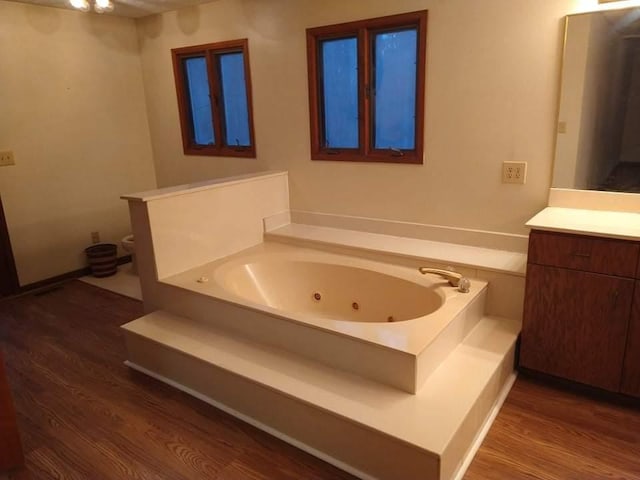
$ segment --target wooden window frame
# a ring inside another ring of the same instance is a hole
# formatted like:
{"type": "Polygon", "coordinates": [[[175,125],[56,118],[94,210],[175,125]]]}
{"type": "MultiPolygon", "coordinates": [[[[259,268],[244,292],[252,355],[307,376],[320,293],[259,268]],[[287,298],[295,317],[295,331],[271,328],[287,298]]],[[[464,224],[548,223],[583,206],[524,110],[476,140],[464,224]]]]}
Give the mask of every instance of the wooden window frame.
{"type": "Polygon", "coordinates": [[[248,42],[247,38],[235,40],[171,49],[184,154],[190,155],[237,157],[256,158],[256,152],[253,121],[252,94],[248,42]],[[227,53],[243,53],[249,129],[250,146],[234,146],[225,144],[225,130],[224,114],[222,102],[222,89],[217,56],[227,53]],[[213,123],[216,142],[214,145],[201,145],[195,143],[190,104],[187,93],[184,68],[182,62],[184,58],[204,56],[206,60],[213,123]]]}
{"type": "Polygon", "coordinates": [[[307,47],[311,149],[311,160],[400,163],[423,164],[424,141],[425,89],[426,67],[426,48],[428,12],[424,10],[414,12],[307,29],[307,47]],[[406,29],[417,28],[417,39],[415,148],[411,150],[402,150],[402,154],[384,149],[375,149],[373,143],[373,133],[375,125],[373,114],[373,100],[369,94],[373,80],[374,50],[372,43],[377,33],[406,29]],[[324,39],[357,38],[358,50],[358,115],[359,147],[355,149],[337,149],[322,145],[323,132],[321,70],[319,55],[320,44],[324,39]]]}

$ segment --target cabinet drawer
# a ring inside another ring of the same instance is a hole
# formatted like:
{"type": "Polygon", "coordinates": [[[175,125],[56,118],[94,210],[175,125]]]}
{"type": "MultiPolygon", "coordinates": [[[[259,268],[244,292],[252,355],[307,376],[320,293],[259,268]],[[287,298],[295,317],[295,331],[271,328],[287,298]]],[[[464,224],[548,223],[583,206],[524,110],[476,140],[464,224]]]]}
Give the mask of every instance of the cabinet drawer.
{"type": "Polygon", "coordinates": [[[530,235],[528,259],[529,263],[544,265],[632,278],[636,276],[636,271],[640,249],[640,244],[631,241],[619,240],[533,230],[530,235]]]}

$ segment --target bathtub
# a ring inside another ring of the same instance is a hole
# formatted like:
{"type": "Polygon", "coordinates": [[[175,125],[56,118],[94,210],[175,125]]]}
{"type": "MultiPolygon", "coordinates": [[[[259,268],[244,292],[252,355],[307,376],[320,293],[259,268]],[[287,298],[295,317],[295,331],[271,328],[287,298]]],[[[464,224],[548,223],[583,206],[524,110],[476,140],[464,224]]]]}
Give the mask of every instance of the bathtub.
{"type": "Polygon", "coordinates": [[[214,272],[214,279],[226,291],[253,304],[271,308],[282,313],[317,316],[329,320],[359,322],[388,322],[407,321],[428,315],[438,310],[445,302],[445,295],[434,283],[422,284],[371,269],[336,263],[323,263],[318,259],[301,259],[293,260],[286,258],[273,259],[266,255],[261,258],[244,258],[239,262],[225,263],[214,272]]]}
{"type": "Polygon", "coordinates": [[[168,303],[161,308],[212,324],[273,347],[282,348],[326,364],[414,394],[439,364],[464,338],[482,317],[487,287],[486,281],[472,280],[469,293],[462,293],[437,276],[421,275],[410,260],[401,265],[374,259],[274,242],[266,242],[235,254],[161,280],[168,303]]]}

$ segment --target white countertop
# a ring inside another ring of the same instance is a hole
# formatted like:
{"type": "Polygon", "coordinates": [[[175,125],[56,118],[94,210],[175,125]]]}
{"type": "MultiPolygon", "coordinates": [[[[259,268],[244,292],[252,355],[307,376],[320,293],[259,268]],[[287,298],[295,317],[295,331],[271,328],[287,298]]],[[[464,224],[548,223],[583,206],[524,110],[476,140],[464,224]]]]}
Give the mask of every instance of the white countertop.
{"type": "Polygon", "coordinates": [[[250,181],[260,178],[266,178],[275,176],[286,175],[287,171],[270,170],[266,171],[229,177],[217,178],[194,183],[167,187],[154,190],[122,195],[120,198],[125,200],[139,202],[146,202],[175,196],[188,194],[204,190],[213,189],[250,181]]]}
{"type": "Polygon", "coordinates": [[[456,265],[479,269],[524,276],[527,256],[523,253],[498,250],[472,246],[454,244],[365,232],[319,226],[296,224],[289,224],[266,233],[265,238],[278,240],[283,239],[296,239],[321,244],[344,247],[389,254],[420,260],[428,260],[444,264],[456,265]]]}
{"type": "Polygon", "coordinates": [[[547,207],[532,218],[525,224],[533,229],[588,235],[631,240],[640,240],[640,213],[607,211],[554,207],[547,207]]]}

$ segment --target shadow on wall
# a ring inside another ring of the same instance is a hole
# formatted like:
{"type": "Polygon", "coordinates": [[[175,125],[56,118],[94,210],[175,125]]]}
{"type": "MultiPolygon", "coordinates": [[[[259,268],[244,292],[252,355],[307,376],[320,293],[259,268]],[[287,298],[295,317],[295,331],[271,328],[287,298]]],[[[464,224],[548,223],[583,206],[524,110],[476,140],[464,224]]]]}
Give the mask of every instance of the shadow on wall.
{"type": "MultiPolygon", "coordinates": [[[[179,31],[186,35],[191,35],[196,33],[200,29],[201,23],[201,9],[197,6],[189,6],[176,11],[176,21],[179,31]]],[[[163,32],[165,15],[157,14],[142,19],[137,23],[139,39],[142,48],[146,39],[154,39],[160,36],[163,32]]],[[[183,45],[174,45],[177,47],[183,45]]]]}
{"type": "Polygon", "coordinates": [[[286,38],[296,26],[295,15],[296,10],[300,8],[299,0],[282,0],[274,2],[266,2],[262,0],[241,0],[242,8],[248,25],[263,38],[272,40],[276,40],[286,38]]]}
{"type": "Polygon", "coordinates": [[[163,28],[164,16],[160,14],[156,14],[142,19],[137,22],[138,37],[141,49],[142,47],[143,49],[146,39],[156,39],[162,34],[163,28]]]}
{"type": "Polygon", "coordinates": [[[27,24],[40,34],[47,35],[58,34],[65,29],[63,20],[67,25],[71,22],[78,22],[80,27],[107,47],[113,50],[138,54],[138,46],[135,38],[130,35],[127,29],[123,28],[124,23],[121,17],[102,15],[80,12],[67,12],[53,7],[45,8],[41,6],[24,5],[24,12],[27,24]],[[70,16],[75,14],[75,18],[70,16]]]}
{"type": "Polygon", "coordinates": [[[53,8],[45,9],[38,7],[33,7],[27,6],[24,10],[28,25],[29,25],[35,30],[43,34],[54,34],[60,29],[61,23],[61,12],[53,8]]]}
{"type": "MultiPolygon", "coordinates": [[[[296,24],[295,15],[298,0],[285,0],[266,2],[262,0],[241,0],[241,7],[248,24],[252,30],[265,39],[276,40],[284,38],[289,35],[296,24]]],[[[176,11],[176,21],[179,31],[186,35],[193,35],[201,29],[202,9],[198,6],[189,6],[176,11]]],[[[143,18],[138,24],[140,44],[144,45],[145,39],[155,39],[162,35],[164,28],[164,19],[166,15],[158,14],[143,18]]]]}
{"type": "Polygon", "coordinates": [[[128,29],[123,28],[122,18],[113,16],[103,15],[88,14],[87,19],[83,22],[83,26],[87,33],[97,39],[107,47],[113,50],[130,53],[138,55],[139,49],[135,36],[130,35],[128,29]]]}
{"type": "Polygon", "coordinates": [[[176,18],[178,26],[181,32],[187,35],[193,34],[199,29],[200,25],[200,10],[198,6],[193,6],[178,10],[176,14],[176,18]]]}

